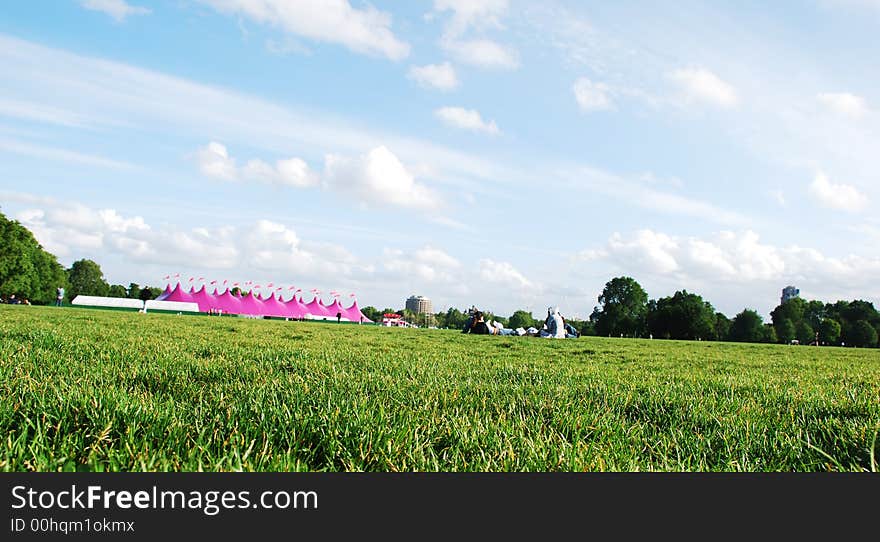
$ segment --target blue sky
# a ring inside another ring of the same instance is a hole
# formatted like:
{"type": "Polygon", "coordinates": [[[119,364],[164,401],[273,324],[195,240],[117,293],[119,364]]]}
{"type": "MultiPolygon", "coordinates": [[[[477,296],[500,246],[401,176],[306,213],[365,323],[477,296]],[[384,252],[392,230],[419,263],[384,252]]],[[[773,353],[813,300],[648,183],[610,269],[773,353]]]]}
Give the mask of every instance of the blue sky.
{"type": "Polygon", "coordinates": [[[161,284],[165,275],[265,282],[356,294],[361,305],[400,307],[411,293],[431,297],[436,308],[477,306],[502,314],[559,304],[565,315],[587,317],[607,279],[632,275],[655,299],[682,289],[695,292],[731,317],[747,306],[767,315],[788,283],[812,300],[865,299],[880,303],[880,221],[877,214],[880,135],[880,79],[876,59],[880,4],[872,0],[833,0],[762,2],[522,2],[502,0],[367,3],[296,0],[72,0],[11,3],[0,14],[0,210],[25,224],[66,265],[82,257],[98,260],[111,283],[161,284]]]}

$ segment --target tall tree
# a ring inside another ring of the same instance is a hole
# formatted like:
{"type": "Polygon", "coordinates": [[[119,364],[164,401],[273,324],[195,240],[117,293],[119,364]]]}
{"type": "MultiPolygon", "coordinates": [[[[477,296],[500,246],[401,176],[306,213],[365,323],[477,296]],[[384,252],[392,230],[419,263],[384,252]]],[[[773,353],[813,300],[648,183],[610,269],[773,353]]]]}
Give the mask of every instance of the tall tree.
{"type": "Polygon", "coordinates": [[[820,341],[825,344],[832,345],[839,345],[841,333],[841,326],[839,322],[831,318],[823,318],[820,324],[819,331],[820,341]]]}
{"type": "Polygon", "coordinates": [[[107,296],[109,291],[109,286],[104,279],[100,266],[95,262],[88,259],[82,259],[73,263],[68,272],[70,287],[70,299],[74,299],[77,295],[100,296],[107,296]]]}
{"type": "Polygon", "coordinates": [[[716,340],[722,341],[727,340],[730,332],[731,324],[731,320],[727,316],[720,312],[715,313],[715,321],[714,328],[716,340]]]}
{"type": "Polygon", "coordinates": [[[513,313],[509,319],[509,327],[515,329],[521,327],[523,328],[536,327],[536,322],[531,312],[523,310],[518,310],[513,313]]]}
{"type": "Polygon", "coordinates": [[[859,320],[852,325],[852,328],[847,338],[847,345],[862,347],[872,347],[877,346],[878,338],[877,330],[866,320],[859,320]]]}
{"type": "Polygon", "coordinates": [[[650,333],[656,338],[679,339],[683,340],[710,339],[715,337],[715,326],[716,318],[714,308],[708,303],[703,300],[701,296],[682,290],[675,292],[674,296],[662,298],[648,304],[647,322],[650,333]]]}
{"type": "Polygon", "coordinates": [[[616,277],[607,283],[598,299],[601,308],[596,316],[596,330],[599,335],[607,336],[641,336],[645,335],[648,295],[639,283],[630,277],[616,277]]]}
{"type": "Polygon", "coordinates": [[[778,340],[786,345],[796,338],[797,332],[795,324],[788,318],[781,318],[774,326],[776,331],[778,340]]]}
{"type": "Polygon", "coordinates": [[[815,340],[815,331],[805,318],[796,325],[796,337],[800,344],[812,344],[815,340]]]}
{"type": "Polygon", "coordinates": [[[116,284],[109,286],[107,297],[123,298],[127,297],[128,293],[125,287],[121,285],[116,284]]]}
{"type": "Polygon", "coordinates": [[[140,299],[141,287],[136,283],[131,282],[129,286],[127,292],[127,297],[134,299],[140,299]]]}
{"type": "Polygon", "coordinates": [[[763,319],[756,311],[749,309],[745,309],[734,317],[731,326],[729,340],[740,342],[761,342],[767,334],[763,328],[763,319]]]}
{"type": "Polygon", "coordinates": [[[57,287],[68,287],[67,277],[63,267],[59,264],[55,256],[45,251],[30,231],[17,221],[8,219],[0,212],[0,295],[7,296],[14,294],[18,297],[28,299],[32,302],[42,304],[54,301],[57,287]]]}

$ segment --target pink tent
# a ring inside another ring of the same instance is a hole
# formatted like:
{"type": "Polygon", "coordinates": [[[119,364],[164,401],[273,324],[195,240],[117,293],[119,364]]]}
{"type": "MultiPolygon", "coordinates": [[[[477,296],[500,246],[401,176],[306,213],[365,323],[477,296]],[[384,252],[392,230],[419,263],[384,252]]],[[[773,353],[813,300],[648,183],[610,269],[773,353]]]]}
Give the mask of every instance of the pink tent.
{"type": "Polygon", "coordinates": [[[319,298],[316,295],[311,302],[305,305],[312,316],[318,319],[326,318],[335,317],[335,312],[331,315],[329,311],[326,306],[322,304],[319,298]]]}
{"type": "Polygon", "coordinates": [[[242,314],[257,315],[264,315],[262,302],[255,297],[253,291],[250,291],[247,295],[240,300],[241,306],[242,314]]]}
{"type": "Polygon", "coordinates": [[[364,323],[372,323],[372,321],[363,314],[358,305],[356,299],[351,306],[343,310],[343,316],[354,322],[360,322],[362,317],[364,323]]]}
{"type": "Polygon", "coordinates": [[[170,284],[167,284],[165,289],[162,294],[161,294],[155,299],[158,301],[162,301],[167,300],[167,298],[171,295],[172,291],[170,287],[170,284]]]}
{"type": "Polygon", "coordinates": [[[309,313],[308,308],[294,295],[291,299],[285,302],[284,303],[289,317],[298,319],[307,316],[309,313]]]}
{"type": "Polygon", "coordinates": [[[337,313],[341,313],[341,318],[345,319],[349,319],[346,311],[339,302],[339,299],[334,299],[333,303],[326,307],[328,311],[333,318],[336,318],[337,313]]]}
{"type": "Polygon", "coordinates": [[[283,317],[288,317],[287,307],[274,296],[274,294],[271,294],[267,299],[263,300],[263,314],[268,316],[283,317]]]}
{"type": "Polygon", "coordinates": [[[214,297],[207,293],[205,285],[203,285],[199,290],[191,294],[192,299],[198,304],[200,312],[209,312],[210,310],[219,308],[214,297]]]}
{"type": "Polygon", "coordinates": [[[163,301],[189,302],[194,302],[192,296],[184,291],[179,282],[175,287],[170,293],[163,301]]]}
{"type": "Polygon", "coordinates": [[[241,299],[232,295],[228,289],[218,296],[215,289],[215,307],[221,309],[224,313],[233,314],[242,314],[243,311],[241,299]]]}

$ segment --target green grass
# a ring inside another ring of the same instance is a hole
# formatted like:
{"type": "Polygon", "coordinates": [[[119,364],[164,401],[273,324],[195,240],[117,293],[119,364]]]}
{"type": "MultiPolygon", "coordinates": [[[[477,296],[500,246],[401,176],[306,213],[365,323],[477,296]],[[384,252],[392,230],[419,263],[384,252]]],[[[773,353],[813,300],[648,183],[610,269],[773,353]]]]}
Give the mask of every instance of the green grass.
{"type": "Polygon", "coordinates": [[[592,338],[558,341],[525,337],[467,336],[451,331],[130,313],[70,308],[1,306],[0,323],[0,468],[9,471],[109,470],[402,471],[876,471],[880,452],[880,350],[592,338]]]}

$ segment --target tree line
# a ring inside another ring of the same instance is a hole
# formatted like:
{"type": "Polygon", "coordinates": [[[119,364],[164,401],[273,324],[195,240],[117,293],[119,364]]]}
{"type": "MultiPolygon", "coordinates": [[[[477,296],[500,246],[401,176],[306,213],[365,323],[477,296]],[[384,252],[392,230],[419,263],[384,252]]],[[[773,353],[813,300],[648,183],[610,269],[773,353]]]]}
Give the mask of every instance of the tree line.
{"type": "MultiPolygon", "coordinates": [[[[606,283],[588,320],[565,319],[584,335],[638,338],[720,341],[788,344],[796,340],[800,344],[808,344],[876,347],[880,333],[880,315],[871,302],[859,300],[828,303],[796,297],[777,306],[771,313],[771,321],[765,322],[757,311],[747,308],[730,319],[697,294],[682,289],[667,297],[651,300],[643,288],[633,277],[615,277],[606,283]]],[[[444,312],[427,315],[429,324],[442,328],[461,329],[468,317],[467,313],[453,307],[444,312]]],[[[535,318],[528,310],[516,310],[510,317],[504,317],[488,313],[489,317],[511,328],[542,327],[544,318],[535,318]]],[[[398,313],[409,322],[421,324],[426,320],[426,315],[417,315],[405,309],[397,310],[386,308],[381,311],[369,305],[361,310],[372,321],[381,321],[383,313],[398,313]]]]}
{"type": "MultiPolygon", "coordinates": [[[[666,339],[749,342],[814,344],[877,347],[880,333],[880,315],[871,302],[858,300],[829,303],[796,297],[777,306],[771,313],[771,321],[766,323],[758,312],[747,308],[730,319],[697,294],[682,289],[667,297],[651,299],[639,283],[631,277],[621,276],[607,282],[588,320],[567,319],[582,335],[666,339]]],[[[54,302],[57,287],[63,287],[68,302],[78,295],[118,297],[146,300],[153,299],[162,293],[162,288],[132,284],[126,286],[107,283],[99,265],[92,260],[80,259],[65,269],[52,254],[44,250],[29,230],[15,220],[9,220],[0,212],[0,298],[7,298],[13,294],[34,304],[48,304],[54,302]]],[[[376,322],[381,322],[383,313],[398,313],[409,322],[428,327],[461,329],[468,317],[467,312],[451,307],[446,311],[427,315],[414,313],[406,309],[377,308],[368,306],[361,309],[365,316],[376,322]]],[[[483,310],[488,319],[495,320],[510,328],[541,327],[545,318],[535,318],[528,310],[518,310],[506,317],[483,310]]]]}

